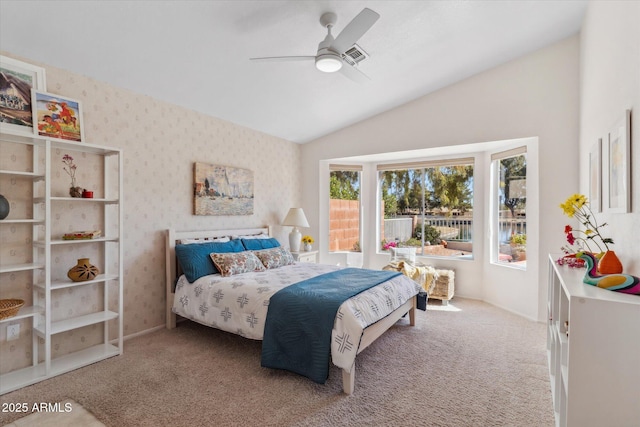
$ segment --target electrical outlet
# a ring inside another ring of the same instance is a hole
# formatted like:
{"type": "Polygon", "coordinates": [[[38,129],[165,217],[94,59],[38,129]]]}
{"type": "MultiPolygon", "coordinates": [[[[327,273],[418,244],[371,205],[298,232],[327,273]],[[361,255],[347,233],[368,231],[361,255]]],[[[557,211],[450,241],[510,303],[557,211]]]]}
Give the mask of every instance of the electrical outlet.
{"type": "Polygon", "coordinates": [[[7,326],[7,341],[17,340],[19,338],[20,332],[20,324],[11,324],[7,326]]]}

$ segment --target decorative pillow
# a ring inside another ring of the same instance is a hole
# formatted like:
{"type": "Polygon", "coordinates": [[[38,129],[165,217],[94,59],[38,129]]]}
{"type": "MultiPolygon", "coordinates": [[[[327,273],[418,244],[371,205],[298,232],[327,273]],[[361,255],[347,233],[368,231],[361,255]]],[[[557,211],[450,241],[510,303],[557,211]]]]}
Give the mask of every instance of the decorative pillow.
{"type": "Polygon", "coordinates": [[[192,239],[182,239],[178,242],[181,244],[198,244],[216,242],[222,243],[231,241],[229,237],[216,237],[218,238],[214,238],[192,239]]]}
{"type": "Polygon", "coordinates": [[[190,283],[206,275],[214,274],[218,272],[209,255],[214,252],[220,253],[239,252],[245,251],[240,241],[230,241],[228,242],[210,242],[199,244],[180,244],[175,246],[176,256],[184,274],[190,283]]]}
{"type": "Polygon", "coordinates": [[[281,246],[277,239],[273,238],[269,238],[265,239],[259,238],[261,239],[241,239],[242,244],[246,250],[258,250],[274,248],[281,246]]]}
{"type": "Polygon", "coordinates": [[[220,272],[223,277],[244,273],[258,271],[264,271],[265,267],[255,254],[249,251],[243,251],[245,252],[233,253],[211,253],[210,256],[212,261],[220,272]]]}
{"type": "Polygon", "coordinates": [[[288,265],[294,264],[295,261],[291,253],[286,249],[280,246],[275,248],[267,249],[256,251],[254,253],[260,260],[264,266],[268,269],[276,268],[288,265]]]}

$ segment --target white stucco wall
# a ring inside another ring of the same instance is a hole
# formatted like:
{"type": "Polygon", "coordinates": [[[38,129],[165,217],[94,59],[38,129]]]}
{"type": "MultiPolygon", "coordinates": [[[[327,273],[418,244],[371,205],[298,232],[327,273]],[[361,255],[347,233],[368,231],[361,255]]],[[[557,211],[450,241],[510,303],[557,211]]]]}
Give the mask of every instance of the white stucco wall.
{"type": "MultiPolygon", "coordinates": [[[[319,169],[323,160],[380,153],[526,138],[538,138],[537,151],[539,162],[527,168],[536,168],[539,175],[539,188],[529,182],[529,190],[540,195],[528,199],[528,224],[528,270],[524,271],[490,265],[485,238],[478,236],[474,250],[474,261],[438,261],[438,266],[456,268],[456,291],[458,295],[480,298],[532,319],[543,319],[545,311],[547,268],[547,253],[558,251],[563,242],[564,219],[558,205],[578,188],[579,56],[579,38],[575,36],[394,109],[304,145],[302,151],[303,202],[311,227],[308,231],[317,236],[322,262],[334,262],[327,252],[327,236],[320,235],[320,225],[326,212],[326,184],[320,182],[321,177],[327,177],[319,169]]],[[[488,202],[488,170],[476,167],[476,176],[482,172],[487,178],[485,183],[477,176],[476,195],[476,220],[488,224],[487,210],[482,205],[488,202]]],[[[375,239],[364,237],[364,267],[378,268],[380,261],[375,255],[375,239]]],[[[365,211],[363,227],[366,235],[373,235],[372,213],[365,211]]],[[[363,195],[363,200],[370,200],[370,196],[363,195]]]]}
{"type": "Polygon", "coordinates": [[[589,152],[599,137],[606,141],[608,133],[616,123],[622,120],[625,110],[632,109],[631,213],[623,214],[619,213],[613,214],[605,212],[597,215],[598,221],[609,223],[602,233],[615,241],[613,248],[623,264],[625,272],[640,276],[640,248],[637,243],[640,226],[640,213],[638,209],[640,197],[640,1],[594,1],[589,4],[581,33],[581,50],[580,79],[581,91],[580,116],[580,192],[588,195],[589,187],[588,173],[589,167],[589,152]]]}

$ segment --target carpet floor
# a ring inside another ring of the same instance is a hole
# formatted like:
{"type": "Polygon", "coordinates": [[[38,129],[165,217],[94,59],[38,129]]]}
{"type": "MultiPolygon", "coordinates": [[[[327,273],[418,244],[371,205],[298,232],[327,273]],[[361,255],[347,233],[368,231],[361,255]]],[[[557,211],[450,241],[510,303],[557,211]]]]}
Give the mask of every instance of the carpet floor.
{"type": "MultiPolygon", "coordinates": [[[[327,384],[321,385],[295,374],[260,367],[261,343],[184,321],[175,330],[161,330],[126,341],[123,355],[106,360],[1,396],[0,403],[62,402],[71,398],[107,426],[241,426],[254,424],[264,426],[401,426],[554,426],[546,352],[545,324],[530,321],[483,302],[455,297],[447,307],[431,301],[426,312],[418,311],[416,327],[408,326],[408,317],[401,320],[357,358],[355,393],[349,396],[342,393],[341,371],[332,366],[327,384]]],[[[15,421],[25,415],[0,411],[0,426],[15,421]]]]}

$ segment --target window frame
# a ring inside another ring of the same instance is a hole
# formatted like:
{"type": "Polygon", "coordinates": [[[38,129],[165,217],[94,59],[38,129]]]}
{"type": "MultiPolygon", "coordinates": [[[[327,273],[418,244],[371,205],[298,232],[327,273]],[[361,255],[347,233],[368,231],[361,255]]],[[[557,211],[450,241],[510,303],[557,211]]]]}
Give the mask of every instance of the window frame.
{"type": "MultiPolygon", "coordinates": [[[[423,207],[425,203],[427,190],[426,183],[426,169],[438,167],[465,166],[470,166],[473,168],[472,183],[471,189],[472,193],[470,198],[472,207],[471,212],[471,223],[468,230],[471,234],[471,249],[468,255],[463,256],[424,254],[424,252],[416,255],[421,258],[437,258],[449,260],[474,260],[474,254],[473,249],[474,245],[473,234],[474,222],[473,206],[474,206],[477,182],[475,175],[477,169],[476,158],[475,154],[470,157],[468,153],[460,157],[447,157],[436,159],[427,159],[419,161],[403,162],[387,162],[375,164],[375,177],[377,185],[376,192],[376,232],[376,249],[375,253],[378,255],[384,255],[390,253],[381,247],[382,235],[381,225],[384,220],[384,214],[381,209],[382,203],[382,181],[380,176],[380,172],[389,171],[395,171],[413,169],[420,169],[422,174],[421,178],[422,192],[421,196],[423,207]]],[[[426,210],[421,209],[423,228],[421,243],[424,248],[424,222],[426,218],[426,210]]]]}
{"type": "MultiPolygon", "coordinates": [[[[500,215],[502,204],[501,197],[500,184],[502,181],[500,165],[502,160],[525,155],[525,166],[527,169],[525,175],[525,182],[528,182],[530,178],[529,167],[529,159],[526,144],[491,154],[490,165],[490,197],[489,212],[491,224],[490,243],[490,263],[497,266],[517,269],[527,271],[527,263],[526,259],[521,263],[516,264],[509,261],[500,260],[500,246],[506,243],[500,242],[501,231],[500,222],[501,218],[500,215]]],[[[527,216],[527,206],[525,201],[525,219],[524,225],[526,236],[527,216]]],[[[528,198],[528,193],[527,186],[525,183],[525,200],[528,198]]],[[[524,245],[526,254],[529,248],[528,240],[524,245]]]]}
{"type": "Polygon", "coordinates": [[[328,187],[329,191],[328,198],[329,201],[327,209],[329,243],[326,251],[330,254],[351,253],[363,253],[362,246],[363,230],[362,226],[363,222],[363,203],[362,199],[363,193],[363,165],[353,164],[344,164],[330,163],[328,166],[328,187]],[[331,177],[332,173],[337,171],[348,172],[359,172],[358,181],[359,190],[358,197],[358,243],[360,247],[360,251],[342,249],[334,250],[331,249],[331,236],[332,230],[331,219],[331,177]]]}

